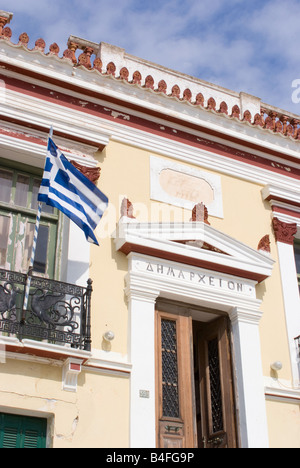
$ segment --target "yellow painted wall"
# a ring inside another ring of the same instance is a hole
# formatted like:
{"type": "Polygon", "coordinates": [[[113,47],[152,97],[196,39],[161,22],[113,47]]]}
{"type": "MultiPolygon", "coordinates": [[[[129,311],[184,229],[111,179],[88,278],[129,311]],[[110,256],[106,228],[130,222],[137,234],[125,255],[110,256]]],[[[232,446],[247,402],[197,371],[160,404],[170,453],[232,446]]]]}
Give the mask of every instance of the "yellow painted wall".
{"type": "MultiPolygon", "coordinates": [[[[119,208],[124,195],[133,203],[135,209],[134,213],[139,221],[189,221],[191,213],[183,209],[150,200],[150,152],[111,141],[104,153],[98,156],[102,172],[99,186],[109,197],[111,205],[96,233],[102,237],[100,249],[93,248],[91,258],[91,275],[94,279],[93,308],[93,346],[102,347],[101,338],[104,331],[111,329],[115,332],[116,338],[112,344],[112,351],[123,355],[127,354],[127,305],[124,293],[124,279],[128,268],[126,256],[115,251],[113,240],[106,235],[113,232],[119,219],[119,208]]],[[[276,243],[272,229],[270,204],[262,200],[261,191],[263,186],[235,178],[227,175],[219,174],[221,176],[224,211],[224,219],[208,217],[212,226],[256,249],[259,242],[267,233],[271,237],[271,257],[276,261],[272,277],[257,286],[257,297],[263,301],[262,310],[264,314],[260,324],[263,370],[265,377],[271,377],[270,363],[279,360],[283,362],[283,369],[280,374],[281,379],[291,381],[291,371],[278,260],[276,243]]],[[[292,407],[279,403],[273,404],[268,403],[268,415],[272,429],[270,433],[272,445],[276,445],[281,432],[280,425],[277,415],[278,407],[286,418],[295,417],[294,413],[286,410],[292,407]]],[[[205,168],[201,168],[205,171],[210,172],[205,168]]]]}
{"type": "Polygon", "coordinates": [[[48,443],[51,448],[69,448],[128,447],[129,410],[128,406],[129,396],[129,379],[116,377],[111,375],[102,375],[94,371],[83,370],[78,379],[77,393],[62,391],[62,367],[48,363],[42,364],[8,359],[6,363],[0,364],[1,379],[0,384],[0,411],[46,418],[50,429],[48,436],[48,443]]]}
{"type": "Polygon", "coordinates": [[[286,403],[275,401],[266,401],[269,426],[270,448],[300,448],[300,404],[286,403]]]}

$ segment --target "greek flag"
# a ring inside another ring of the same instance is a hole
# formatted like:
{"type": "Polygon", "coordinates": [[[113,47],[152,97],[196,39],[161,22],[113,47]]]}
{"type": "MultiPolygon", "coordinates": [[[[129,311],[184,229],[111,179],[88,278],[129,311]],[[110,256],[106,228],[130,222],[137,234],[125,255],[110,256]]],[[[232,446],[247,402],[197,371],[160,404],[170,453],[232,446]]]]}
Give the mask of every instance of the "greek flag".
{"type": "Polygon", "coordinates": [[[48,143],[47,155],[43,177],[39,191],[38,200],[58,209],[68,217],[83,230],[87,240],[92,243],[99,245],[97,240],[93,232],[102,218],[104,212],[108,205],[108,198],[86,177],[77,169],[73,166],[55,145],[50,137],[48,143]]]}

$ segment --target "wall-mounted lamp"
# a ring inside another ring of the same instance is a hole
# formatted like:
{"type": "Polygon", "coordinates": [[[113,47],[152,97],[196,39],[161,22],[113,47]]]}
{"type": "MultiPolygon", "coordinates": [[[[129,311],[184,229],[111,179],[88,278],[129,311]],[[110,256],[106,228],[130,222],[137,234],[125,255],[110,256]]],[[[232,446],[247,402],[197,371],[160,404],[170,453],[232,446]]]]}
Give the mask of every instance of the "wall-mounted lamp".
{"type": "Polygon", "coordinates": [[[277,372],[281,370],[282,370],[283,366],[282,362],[278,361],[275,362],[271,364],[271,369],[277,372]]]}
{"type": "Polygon", "coordinates": [[[115,336],[114,332],[110,331],[107,331],[107,332],[103,334],[103,339],[108,342],[112,342],[115,338],[115,336]]]}

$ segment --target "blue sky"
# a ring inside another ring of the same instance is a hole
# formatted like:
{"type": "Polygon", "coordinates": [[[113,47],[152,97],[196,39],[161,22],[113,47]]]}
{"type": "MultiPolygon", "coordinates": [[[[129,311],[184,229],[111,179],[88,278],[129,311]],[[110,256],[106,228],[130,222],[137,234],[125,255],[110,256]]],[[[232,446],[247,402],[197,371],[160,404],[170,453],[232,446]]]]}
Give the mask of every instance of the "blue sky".
{"type": "Polygon", "coordinates": [[[48,47],[54,42],[58,42],[62,53],[71,34],[96,42],[106,42],[124,48],[126,52],[176,70],[239,92],[244,91],[259,97],[264,102],[300,115],[300,103],[293,103],[292,94],[295,89],[291,87],[294,80],[300,80],[300,0],[118,0],[84,0],[1,0],[0,9],[13,12],[15,16],[10,26],[13,32],[12,42],[17,42],[21,32],[27,32],[30,37],[30,47],[40,37],[44,38],[48,47]]]}

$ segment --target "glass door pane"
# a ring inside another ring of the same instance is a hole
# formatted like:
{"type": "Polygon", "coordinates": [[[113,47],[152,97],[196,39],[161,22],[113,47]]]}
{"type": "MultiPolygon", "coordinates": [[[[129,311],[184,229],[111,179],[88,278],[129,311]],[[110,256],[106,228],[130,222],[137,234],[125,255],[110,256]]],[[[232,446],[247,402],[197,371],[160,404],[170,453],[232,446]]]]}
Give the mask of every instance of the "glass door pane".
{"type": "MultiPolygon", "coordinates": [[[[40,225],[39,230],[35,255],[34,268],[34,272],[44,274],[46,274],[47,270],[47,258],[49,238],[49,226],[40,225]]],[[[32,252],[32,248],[35,228],[35,224],[31,223],[27,223],[26,228],[25,240],[24,249],[24,257],[23,270],[27,272],[32,252]]]]}
{"type": "Polygon", "coordinates": [[[41,225],[39,229],[39,233],[37,241],[37,245],[36,250],[34,266],[34,271],[38,273],[45,274],[47,270],[48,251],[49,237],[49,227],[47,226],[41,225]]]}
{"type": "Polygon", "coordinates": [[[15,194],[15,204],[19,206],[26,207],[27,207],[27,203],[29,188],[30,178],[26,176],[20,175],[18,175],[16,183],[15,194]]]}
{"type": "MultiPolygon", "coordinates": [[[[38,208],[38,195],[40,187],[41,181],[41,179],[34,179],[32,189],[32,195],[31,204],[31,208],[37,210],[38,208]]],[[[54,208],[43,203],[42,206],[42,212],[44,213],[53,214],[54,212],[54,208]]]]}
{"type": "Polygon", "coordinates": [[[6,216],[0,215],[0,265],[3,269],[7,267],[7,251],[9,243],[9,234],[10,222],[11,220],[9,216],[6,216]]]}
{"type": "Polygon", "coordinates": [[[13,173],[10,172],[5,170],[0,169],[0,201],[2,202],[9,203],[11,199],[11,194],[13,182],[13,173]]]}

